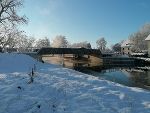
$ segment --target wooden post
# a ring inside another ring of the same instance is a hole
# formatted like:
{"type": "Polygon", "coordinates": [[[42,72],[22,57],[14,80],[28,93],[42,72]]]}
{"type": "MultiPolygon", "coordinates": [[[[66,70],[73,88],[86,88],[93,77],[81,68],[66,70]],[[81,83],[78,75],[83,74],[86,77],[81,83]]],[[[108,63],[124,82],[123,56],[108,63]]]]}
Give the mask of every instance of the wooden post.
{"type": "Polygon", "coordinates": [[[38,57],[38,61],[42,62],[42,55],[39,55],[38,57]]]}

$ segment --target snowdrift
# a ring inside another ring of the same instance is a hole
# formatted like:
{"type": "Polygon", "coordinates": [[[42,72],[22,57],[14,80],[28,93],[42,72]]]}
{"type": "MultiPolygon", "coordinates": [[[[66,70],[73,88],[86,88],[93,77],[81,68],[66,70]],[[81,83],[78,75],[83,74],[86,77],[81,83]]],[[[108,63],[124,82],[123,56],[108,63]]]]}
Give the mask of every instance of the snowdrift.
{"type": "Polygon", "coordinates": [[[88,75],[69,69],[47,64],[38,63],[37,61],[26,55],[18,54],[0,54],[0,113],[150,113],[150,92],[139,88],[131,88],[123,86],[119,84],[113,83],[105,80],[101,80],[98,78],[88,75]],[[33,82],[29,84],[30,77],[28,73],[35,64],[36,66],[36,70],[33,77],[33,82]]]}
{"type": "Polygon", "coordinates": [[[31,57],[27,55],[21,54],[17,54],[13,53],[15,54],[9,53],[1,53],[0,56],[0,73],[3,73],[10,72],[8,73],[13,72],[26,72],[30,70],[34,67],[34,65],[38,63],[36,60],[31,57]]]}

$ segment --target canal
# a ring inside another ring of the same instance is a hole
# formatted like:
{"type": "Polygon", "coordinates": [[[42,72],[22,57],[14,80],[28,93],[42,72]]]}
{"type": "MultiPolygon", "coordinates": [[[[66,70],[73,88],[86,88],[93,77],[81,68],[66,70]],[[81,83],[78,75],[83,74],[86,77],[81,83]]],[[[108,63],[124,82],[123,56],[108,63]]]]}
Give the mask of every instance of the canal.
{"type": "Polygon", "coordinates": [[[73,61],[69,59],[65,59],[56,57],[44,57],[43,59],[44,61],[49,63],[61,65],[64,67],[70,68],[80,72],[92,75],[97,77],[100,79],[104,79],[121,84],[131,87],[136,87],[143,88],[149,90],[150,90],[150,69],[147,64],[146,66],[145,64],[138,61],[133,61],[133,59],[129,59],[123,60],[119,59],[119,62],[118,59],[109,60],[107,59],[103,59],[103,62],[99,63],[95,63],[94,65],[88,62],[77,61],[73,61]]]}

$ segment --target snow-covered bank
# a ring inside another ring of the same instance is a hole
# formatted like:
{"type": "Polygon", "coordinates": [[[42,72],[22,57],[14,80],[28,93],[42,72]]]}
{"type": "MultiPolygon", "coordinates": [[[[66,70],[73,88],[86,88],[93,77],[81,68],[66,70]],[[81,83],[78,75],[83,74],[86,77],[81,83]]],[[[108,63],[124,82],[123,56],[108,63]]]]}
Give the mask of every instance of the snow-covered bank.
{"type": "Polygon", "coordinates": [[[0,113],[150,113],[150,92],[137,88],[130,88],[104,80],[99,80],[98,78],[78,72],[73,70],[60,67],[53,65],[40,63],[33,59],[28,56],[19,54],[0,54],[0,113]],[[27,84],[30,78],[28,74],[34,66],[36,64],[36,70],[33,83],[27,84]]]}
{"type": "Polygon", "coordinates": [[[36,60],[32,60],[34,59],[30,57],[22,54],[5,54],[1,53],[0,56],[0,73],[13,72],[17,72],[17,71],[21,72],[25,72],[29,71],[29,69],[33,67],[35,63],[36,64],[37,63],[36,60]]]}

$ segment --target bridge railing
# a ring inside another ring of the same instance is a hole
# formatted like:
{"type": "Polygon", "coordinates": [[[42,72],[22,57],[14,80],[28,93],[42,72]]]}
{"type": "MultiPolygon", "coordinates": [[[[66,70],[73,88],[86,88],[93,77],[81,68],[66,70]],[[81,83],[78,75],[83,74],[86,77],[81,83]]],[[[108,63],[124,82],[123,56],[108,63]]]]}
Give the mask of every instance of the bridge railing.
{"type": "Polygon", "coordinates": [[[69,54],[84,55],[97,55],[97,56],[101,55],[101,51],[97,49],[93,49],[79,48],[42,48],[36,53],[39,55],[54,54],[69,54]]]}

